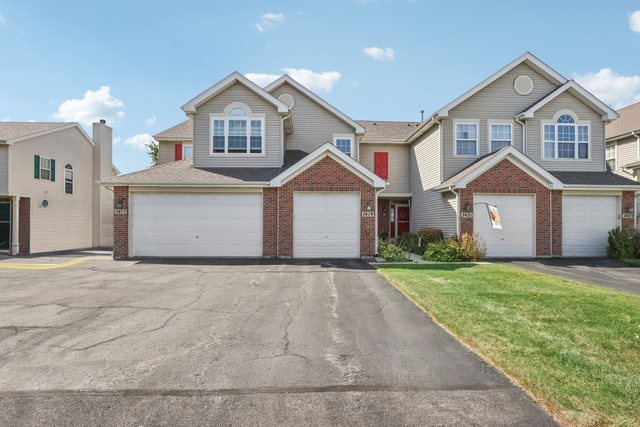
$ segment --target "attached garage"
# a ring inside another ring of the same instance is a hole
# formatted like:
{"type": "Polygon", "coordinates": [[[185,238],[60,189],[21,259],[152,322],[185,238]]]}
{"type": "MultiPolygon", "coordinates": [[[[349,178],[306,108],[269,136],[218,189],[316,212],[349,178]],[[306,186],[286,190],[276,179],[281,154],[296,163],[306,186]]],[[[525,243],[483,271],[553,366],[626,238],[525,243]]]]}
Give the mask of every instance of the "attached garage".
{"type": "Polygon", "coordinates": [[[360,194],[347,192],[310,192],[308,193],[294,193],[293,201],[294,206],[293,235],[293,256],[297,258],[356,258],[360,256],[360,194]]]}
{"type": "Polygon", "coordinates": [[[620,201],[618,196],[594,196],[564,195],[563,200],[563,211],[562,215],[563,229],[563,256],[575,257],[606,256],[608,231],[619,226],[619,211],[620,201]]]}
{"type": "Polygon", "coordinates": [[[129,242],[131,256],[184,257],[261,257],[263,252],[263,224],[262,193],[205,193],[201,194],[181,193],[134,193],[130,196],[129,242]]]}
{"type": "Polygon", "coordinates": [[[473,229],[483,240],[486,245],[488,257],[535,257],[535,246],[535,199],[533,195],[491,194],[476,194],[474,196],[474,208],[473,229]],[[502,230],[492,228],[487,209],[486,204],[496,205],[501,216],[502,230]]]}

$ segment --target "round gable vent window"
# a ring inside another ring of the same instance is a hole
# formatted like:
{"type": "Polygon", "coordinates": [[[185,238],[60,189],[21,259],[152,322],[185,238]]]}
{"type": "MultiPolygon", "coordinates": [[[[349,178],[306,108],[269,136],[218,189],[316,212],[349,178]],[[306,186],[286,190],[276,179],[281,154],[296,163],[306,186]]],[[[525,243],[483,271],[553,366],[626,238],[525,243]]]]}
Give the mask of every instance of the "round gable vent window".
{"type": "Polygon", "coordinates": [[[46,208],[49,206],[49,202],[48,199],[43,199],[40,204],[42,208],[46,208]]]}
{"type": "Polygon", "coordinates": [[[520,75],[515,79],[514,84],[514,88],[516,92],[520,95],[527,95],[532,92],[534,88],[534,84],[532,80],[529,76],[525,75],[520,75]]]}

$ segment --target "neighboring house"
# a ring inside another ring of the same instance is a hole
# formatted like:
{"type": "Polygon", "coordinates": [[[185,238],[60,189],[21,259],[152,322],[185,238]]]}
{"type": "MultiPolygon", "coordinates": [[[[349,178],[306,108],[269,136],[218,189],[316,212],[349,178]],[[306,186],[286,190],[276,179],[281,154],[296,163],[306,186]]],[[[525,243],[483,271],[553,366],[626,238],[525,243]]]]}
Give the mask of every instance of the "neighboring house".
{"type": "Polygon", "coordinates": [[[111,248],[113,239],[113,193],[100,185],[100,181],[114,175],[118,171],[112,164],[112,139],[111,128],[102,123],[94,123],[93,128],[94,135],[91,139],[77,123],[54,122],[0,122],[0,250],[15,255],[97,247],[111,248]]]}
{"type": "MultiPolygon", "coordinates": [[[[631,178],[640,181],[640,102],[617,110],[621,118],[607,125],[605,129],[606,143],[606,159],[607,169],[623,176],[631,178]]],[[[640,197],[636,198],[636,211],[640,206],[640,197]]],[[[638,225],[638,216],[636,222],[638,225]]]]}
{"type": "Polygon", "coordinates": [[[569,81],[528,52],[441,109],[423,123],[353,120],[286,75],[263,89],[235,72],[182,106],[190,119],[157,135],[163,165],[104,181],[115,193],[115,257],[156,256],[361,257],[375,255],[378,234],[395,236],[424,227],[439,227],[448,235],[478,233],[487,245],[489,256],[580,256],[604,254],[608,230],[617,226],[634,227],[633,197],[640,184],[605,170],[604,124],[617,118],[618,114],[573,81],[569,81]],[[492,229],[486,205],[496,205],[502,217],[503,230],[492,229]]]}

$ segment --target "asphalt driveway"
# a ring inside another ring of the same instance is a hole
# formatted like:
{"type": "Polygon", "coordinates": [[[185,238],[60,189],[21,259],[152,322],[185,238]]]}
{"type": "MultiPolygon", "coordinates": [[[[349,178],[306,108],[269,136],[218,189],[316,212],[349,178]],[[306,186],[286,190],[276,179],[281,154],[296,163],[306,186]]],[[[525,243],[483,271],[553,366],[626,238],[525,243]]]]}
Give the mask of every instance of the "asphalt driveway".
{"type": "Polygon", "coordinates": [[[553,275],[573,281],[601,286],[633,294],[640,295],[640,268],[631,266],[625,263],[616,260],[605,258],[558,258],[556,259],[542,259],[499,261],[508,263],[522,268],[553,275]]]}
{"type": "Polygon", "coordinates": [[[170,263],[91,260],[80,264],[48,271],[0,270],[0,425],[79,425],[308,424],[418,424],[547,425],[555,423],[523,392],[508,381],[506,377],[458,343],[363,261],[284,263],[275,261],[170,263]]]}

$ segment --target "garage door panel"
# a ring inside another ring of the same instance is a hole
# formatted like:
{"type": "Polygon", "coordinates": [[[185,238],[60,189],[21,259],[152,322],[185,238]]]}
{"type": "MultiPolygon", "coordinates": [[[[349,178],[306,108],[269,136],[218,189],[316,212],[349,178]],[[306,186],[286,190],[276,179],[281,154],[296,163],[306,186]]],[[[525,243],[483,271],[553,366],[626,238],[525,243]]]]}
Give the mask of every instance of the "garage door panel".
{"type": "Polygon", "coordinates": [[[618,210],[619,198],[615,196],[563,196],[563,256],[606,256],[608,231],[618,226],[618,210]]]}
{"type": "Polygon", "coordinates": [[[258,193],[238,194],[154,194],[133,193],[131,206],[132,252],[133,256],[190,256],[199,257],[248,256],[262,256],[262,195],[258,193]]]}

